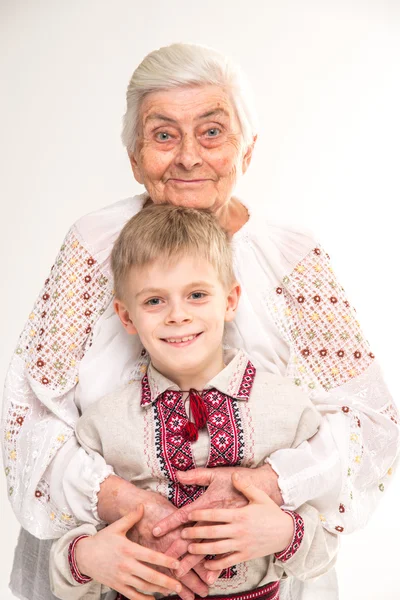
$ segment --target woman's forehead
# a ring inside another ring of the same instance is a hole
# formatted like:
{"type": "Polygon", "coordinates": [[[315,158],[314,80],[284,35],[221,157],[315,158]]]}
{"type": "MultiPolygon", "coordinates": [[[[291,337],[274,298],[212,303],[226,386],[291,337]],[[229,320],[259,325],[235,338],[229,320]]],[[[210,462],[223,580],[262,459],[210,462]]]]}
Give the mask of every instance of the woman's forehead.
{"type": "Polygon", "coordinates": [[[214,118],[223,119],[230,119],[234,117],[235,113],[230,97],[225,89],[219,86],[213,85],[205,85],[203,86],[184,86],[166,90],[159,90],[147,94],[143,100],[140,111],[141,123],[144,125],[159,120],[167,122],[179,122],[189,120],[209,120],[214,118]]]}

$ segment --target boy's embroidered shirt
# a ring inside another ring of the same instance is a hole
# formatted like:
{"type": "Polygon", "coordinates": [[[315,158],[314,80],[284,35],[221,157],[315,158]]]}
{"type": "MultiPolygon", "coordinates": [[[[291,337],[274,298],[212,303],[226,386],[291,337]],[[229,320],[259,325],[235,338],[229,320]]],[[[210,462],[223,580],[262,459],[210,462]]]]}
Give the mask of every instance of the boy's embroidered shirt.
{"type": "MultiPolygon", "coordinates": [[[[188,411],[190,404],[186,400],[188,395],[161,374],[150,364],[147,374],[143,378],[141,384],[141,407],[147,407],[153,403],[153,416],[156,424],[155,443],[159,453],[159,461],[164,476],[170,480],[168,498],[178,508],[195,499],[204,491],[201,487],[180,485],[176,476],[176,470],[187,470],[195,468],[194,448],[197,444],[192,444],[186,432],[190,421],[188,411]]],[[[244,456],[244,433],[238,403],[249,399],[257,371],[243,352],[238,352],[225,369],[213,378],[202,392],[198,393],[207,415],[205,425],[198,433],[207,429],[209,441],[209,453],[205,460],[199,457],[205,467],[237,466],[242,463],[244,456]]]]}
{"type": "MultiPolygon", "coordinates": [[[[107,396],[91,406],[79,420],[76,428],[77,436],[82,446],[90,453],[100,453],[117,474],[141,488],[160,493],[178,507],[196,499],[205,490],[197,486],[181,486],[177,480],[175,472],[201,466],[233,466],[254,467],[262,465],[269,454],[279,448],[294,448],[315,434],[320,422],[320,416],[305,393],[287,379],[255,369],[244,351],[231,350],[225,353],[225,368],[205,386],[202,395],[208,410],[207,426],[200,430],[198,440],[192,443],[183,437],[189,413],[184,402],[185,394],[172,382],[150,365],[141,381],[133,381],[123,389],[107,396]]],[[[249,590],[280,578],[285,570],[304,569],[305,551],[318,528],[318,535],[329,537],[329,560],[333,559],[336,549],[336,538],[323,530],[317,511],[307,506],[312,515],[310,529],[311,538],[307,538],[307,522],[311,514],[301,515],[305,521],[305,538],[297,553],[285,565],[272,558],[254,560],[231,569],[210,589],[210,594],[249,590]]],[[[315,559],[308,557],[310,571],[317,567],[321,568],[321,556],[326,557],[325,550],[315,554],[315,559]]]]}

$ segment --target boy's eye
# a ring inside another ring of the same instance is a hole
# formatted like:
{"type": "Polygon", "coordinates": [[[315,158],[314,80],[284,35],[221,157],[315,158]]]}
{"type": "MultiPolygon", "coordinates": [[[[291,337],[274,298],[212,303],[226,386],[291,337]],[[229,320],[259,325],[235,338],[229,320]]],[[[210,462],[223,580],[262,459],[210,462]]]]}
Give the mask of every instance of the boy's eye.
{"type": "Polygon", "coordinates": [[[202,292],[193,292],[190,296],[191,298],[196,300],[199,299],[200,299],[206,296],[206,294],[202,292]]]}
{"type": "Polygon", "coordinates": [[[161,299],[159,298],[152,298],[148,300],[144,303],[150,306],[156,306],[160,304],[161,303],[161,299]]]}

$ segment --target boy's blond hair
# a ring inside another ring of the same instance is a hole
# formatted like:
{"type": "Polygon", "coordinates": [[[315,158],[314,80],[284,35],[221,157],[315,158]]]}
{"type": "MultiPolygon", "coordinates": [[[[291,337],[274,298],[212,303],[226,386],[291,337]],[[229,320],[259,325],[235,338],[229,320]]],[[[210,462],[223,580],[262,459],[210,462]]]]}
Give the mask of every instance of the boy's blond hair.
{"type": "Polygon", "coordinates": [[[126,280],[131,268],[140,268],[150,264],[157,260],[162,260],[167,263],[174,259],[189,255],[207,260],[217,271],[220,281],[227,287],[233,284],[235,280],[232,263],[232,253],[229,235],[221,228],[213,214],[207,210],[201,210],[165,204],[160,205],[150,204],[129,220],[122,230],[114,245],[111,256],[111,264],[114,277],[114,287],[116,295],[119,299],[123,299],[126,280]]]}

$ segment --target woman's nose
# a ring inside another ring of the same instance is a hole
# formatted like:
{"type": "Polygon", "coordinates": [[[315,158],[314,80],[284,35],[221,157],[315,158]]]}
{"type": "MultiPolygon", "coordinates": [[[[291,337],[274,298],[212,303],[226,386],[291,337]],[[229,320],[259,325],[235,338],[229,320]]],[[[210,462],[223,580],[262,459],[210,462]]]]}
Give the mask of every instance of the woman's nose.
{"type": "Polygon", "coordinates": [[[200,153],[199,143],[195,137],[185,134],[182,139],[176,158],[176,164],[184,167],[185,170],[189,171],[193,169],[193,168],[202,164],[202,159],[200,153]]]}

